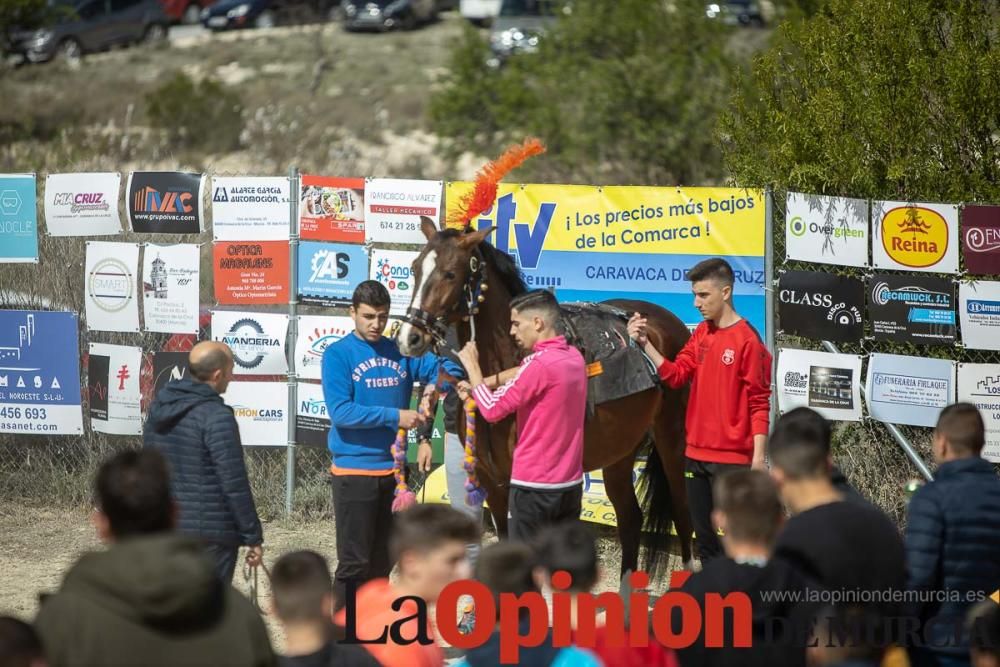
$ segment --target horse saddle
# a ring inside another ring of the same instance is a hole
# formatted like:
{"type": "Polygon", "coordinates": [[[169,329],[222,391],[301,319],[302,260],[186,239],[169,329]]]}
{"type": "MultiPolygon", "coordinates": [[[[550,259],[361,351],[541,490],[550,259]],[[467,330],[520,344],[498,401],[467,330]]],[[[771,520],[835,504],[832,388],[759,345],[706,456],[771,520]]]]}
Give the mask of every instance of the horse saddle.
{"type": "Polygon", "coordinates": [[[594,407],[647,390],[659,384],[656,369],[642,350],[631,341],[627,331],[627,323],[630,313],[607,304],[576,302],[561,304],[562,316],[559,328],[569,343],[580,350],[587,365],[588,383],[588,417],[592,416],[594,407]]]}

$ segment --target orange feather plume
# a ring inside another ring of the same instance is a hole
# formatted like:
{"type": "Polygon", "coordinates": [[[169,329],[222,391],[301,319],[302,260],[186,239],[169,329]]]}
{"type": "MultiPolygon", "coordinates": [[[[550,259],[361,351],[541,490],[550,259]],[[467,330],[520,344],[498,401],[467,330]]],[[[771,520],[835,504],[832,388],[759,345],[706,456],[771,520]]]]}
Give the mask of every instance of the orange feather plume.
{"type": "Polygon", "coordinates": [[[530,157],[542,153],[547,149],[538,138],[529,138],[521,144],[510,147],[498,158],[482,167],[477,174],[473,188],[459,203],[447,217],[446,226],[461,229],[466,228],[474,217],[493,206],[497,196],[498,185],[505,175],[519,166],[530,157]]]}

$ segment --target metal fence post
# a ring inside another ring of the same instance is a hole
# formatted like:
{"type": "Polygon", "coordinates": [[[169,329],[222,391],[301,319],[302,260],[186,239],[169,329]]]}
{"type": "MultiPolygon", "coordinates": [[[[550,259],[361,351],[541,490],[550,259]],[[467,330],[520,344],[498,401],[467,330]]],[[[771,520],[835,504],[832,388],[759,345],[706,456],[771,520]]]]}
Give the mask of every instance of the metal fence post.
{"type": "Polygon", "coordinates": [[[298,228],[298,210],[300,193],[298,171],[295,166],[290,166],[288,174],[290,189],[289,279],[289,293],[288,314],[289,318],[288,335],[286,343],[286,354],[288,369],[288,437],[286,453],[286,478],[285,517],[289,518],[292,512],[295,487],[297,406],[297,378],[295,360],[295,347],[298,333],[297,310],[297,251],[299,243],[298,228]]]}
{"type": "Polygon", "coordinates": [[[765,328],[765,345],[772,356],[771,373],[770,421],[773,428],[778,416],[777,383],[776,379],[777,353],[775,346],[777,324],[774,299],[775,261],[773,190],[769,185],[765,190],[765,237],[764,266],[765,328]]]}

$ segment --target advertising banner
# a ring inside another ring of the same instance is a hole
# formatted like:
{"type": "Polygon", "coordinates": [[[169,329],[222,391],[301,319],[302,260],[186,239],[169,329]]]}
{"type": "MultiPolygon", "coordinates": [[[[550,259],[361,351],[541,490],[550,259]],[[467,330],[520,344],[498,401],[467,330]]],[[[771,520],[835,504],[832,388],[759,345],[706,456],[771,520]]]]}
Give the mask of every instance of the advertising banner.
{"type": "Polygon", "coordinates": [[[389,292],[391,298],[390,315],[404,315],[412,299],[413,279],[412,264],[420,253],[413,251],[398,251],[373,248],[370,263],[370,279],[376,280],[385,285],[389,292]]]}
{"type": "Polygon", "coordinates": [[[961,283],[959,287],[959,309],[963,344],[967,347],[975,349],[1000,350],[1000,282],[977,281],[970,283],[961,283]]]}
{"type": "Polygon", "coordinates": [[[288,240],[290,231],[290,183],[286,177],[212,177],[212,204],[213,238],[217,241],[237,241],[288,240]]]}
{"type": "Polygon", "coordinates": [[[199,279],[200,253],[199,245],[183,244],[164,246],[146,244],[143,259],[144,323],[145,331],[175,333],[198,333],[200,301],[199,296],[200,283],[199,279]]]}
{"type": "Polygon", "coordinates": [[[779,326],[785,333],[836,342],[858,342],[863,336],[864,286],[860,280],[828,273],[801,271],[785,271],[779,277],[778,299],[779,303],[779,326]]]}
{"type": "Polygon", "coordinates": [[[842,197],[832,197],[789,192],[786,201],[786,252],[789,259],[844,266],[868,267],[869,231],[868,200],[842,197]]]}
{"type": "Polygon", "coordinates": [[[985,423],[986,444],[982,452],[982,458],[1000,464],[1000,364],[977,364],[959,363],[957,370],[957,401],[973,403],[978,409],[985,423]]]}
{"type": "Polygon", "coordinates": [[[875,339],[931,345],[951,344],[956,340],[955,293],[954,283],[947,278],[885,274],[874,274],[868,278],[869,314],[875,339]]]}
{"type": "Polygon", "coordinates": [[[872,206],[872,238],[873,264],[874,268],[910,271],[921,271],[954,274],[958,272],[958,207],[953,205],[932,203],[912,203],[897,201],[873,201],[872,206]]]}
{"type": "Polygon", "coordinates": [[[365,192],[365,232],[367,241],[424,245],[426,238],[421,230],[421,216],[426,216],[437,226],[439,218],[442,196],[442,181],[373,178],[367,181],[365,192]]]}
{"type": "Polygon", "coordinates": [[[121,177],[120,173],[65,173],[47,175],[44,202],[45,221],[50,236],[92,236],[117,234],[122,231],[118,206],[121,177]]]}
{"type": "Polygon", "coordinates": [[[88,241],[86,245],[85,292],[85,311],[88,330],[139,332],[139,320],[136,273],[139,263],[139,245],[130,243],[98,242],[88,241]]]}
{"type": "Polygon", "coordinates": [[[289,243],[282,241],[264,241],[256,243],[240,242],[218,242],[213,244],[213,276],[216,302],[221,305],[264,305],[287,304],[290,296],[289,255],[289,243]]]}
{"type": "Polygon", "coordinates": [[[231,382],[223,396],[224,402],[233,409],[239,428],[242,444],[246,446],[286,446],[288,439],[288,384],[281,382],[231,382]]]}
{"type": "Polygon", "coordinates": [[[188,352],[157,351],[153,355],[153,397],[155,397],[164,386],[171,381],[183,379],[188,376],[188,352]]]}
{"type": "Polygon", "coordinates": [[[301,180],[299,232],[301,239],[361,244],[365,242],[365,180],[360,178],[342,178],[307,175],[302,175],[301,180]]]}
{"type": "Polygon", "coordinates": [[[810,407],[830,420],[859,421],[862,415],[860,390],[861,370],[861,359],[859,355],[835,354],[806,350],[781,348],[779,352],[777,371],[779,410],[785,412],[798,407],[810,407]]]}
{"type": "MultiPolygon", "coordinates": [[[[472,222],[474,229],[496,228],[487,240],[500,250],[514,255],[529,288],[554,288],[560,301],[599,301],[616,298],[639,298],[667,308],[692,328],[704,319],[694,307],[687,270],[704,259],[720,256],[730,261],[735,273],[735,307],[761,334],[765,336],[764,295],[764,196],[762,191],[731,188],[637,187],[610,187],[551,185],[500,184],[495,206],[472,222]]],[[[445,199],[450,212],[470,189],[471,183],[448,183],[445,199]]]]}
{"type": "Polygon", "coordinates": [[[296,443],[300,445],[326,447],[328,443],[328,435],[331,425],[326,407],[321,384],[300,382],[297,385],[297,402],[296,443]]]}
{"type": "Polygon", "coordinates": [[[955,401],[955,362],[948,360],[878,353],[874,353],[869,358],[866,383],[868,412],[873,418],[883,422],[928,427],[935,426],[940,410],[955,401]]]}
{"type": "Polygon", "coordinates": [[[961,210],[961,226],[963,254],[967,273],[974,275],[991,275],[1000,274],[1000,206],[966,205],[961,210]]]}
{"type": "Polygon", "coordinates": [[[324,351],[331,344],[352,333],[355,328],[354,321],[348,316],[299,316],[295,352],[295,369],[299,378],[321,380],[321,364],[324,351]]]}
{"type": "Polygon", "coordinates": [[[211,324],[212,340],[225,343],[231,348],[234,359],[234,375],[279,375],[287,373],[287,360],[284,351],[288,328],[288,316],[283,314],[272,314],[231,311],[213,311],[211,324]]]}
{"type": "Polygon", "coordinates": [[[36,178],[34,174],[0,174],[0,263],[38,263],[38,233],[36,195],[36,178]]]}
{"type": "Polygon", "coordinates": [[[137,347],[91,343],[89,347],[88,368],[88,385],[91,425],[93,431],[118,435],[138,435],[142,433],[142,422],[140,398],[140,384],[142,349],[137,347]]]}
{"type": "Polygon", "coordinates": [[[203,174],[178,172],[132,172],[129,177],[126,192],[126,207],[132,230],[137,233],[195,234],[204,229],[202,198],[206,178],[203,174]]]}
{"type": "Polygon", "coordinates": [[[60,435],[77,435],[83,432],[81,400],[80,363],[77,314],[68,312],[0,310],[0,433],[60,435]]]}
{"type": "Polygon", "coordinates": [[[364,246],[304,241],[299,243],[298,256],[298,290],[302,303],[321,305],[343,305],[350,302],[355,288],[358,284],[368,279],[368,256],[364,246]]]}

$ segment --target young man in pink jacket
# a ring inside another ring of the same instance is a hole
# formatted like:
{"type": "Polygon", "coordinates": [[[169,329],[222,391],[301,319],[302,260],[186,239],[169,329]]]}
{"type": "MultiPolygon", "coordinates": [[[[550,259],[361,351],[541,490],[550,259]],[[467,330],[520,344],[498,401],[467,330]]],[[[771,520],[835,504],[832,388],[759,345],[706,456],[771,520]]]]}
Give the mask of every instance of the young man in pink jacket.
{"type": "Polygon", "coordinates": [[[579,517],[581,509],[583,471],[582,467],[587,384],[585,363],[582,354],[555,330],[560,317],[560,309],[554,296],[546,290],[535,290],[516,297],[511,303],[511,335],[522,349],[532,352],[521,363],[515,377],[495,390],[490,390],[485,383],[478,361],[478,353],[474,343],[468,343],[458,354],[468,374],[471,393],[480,413],[487,422],[495,423],[516,412],[517,444],[514,450],[509,501],[509,532],[512,539],[528,540],[544,526],[579,517]]]}

